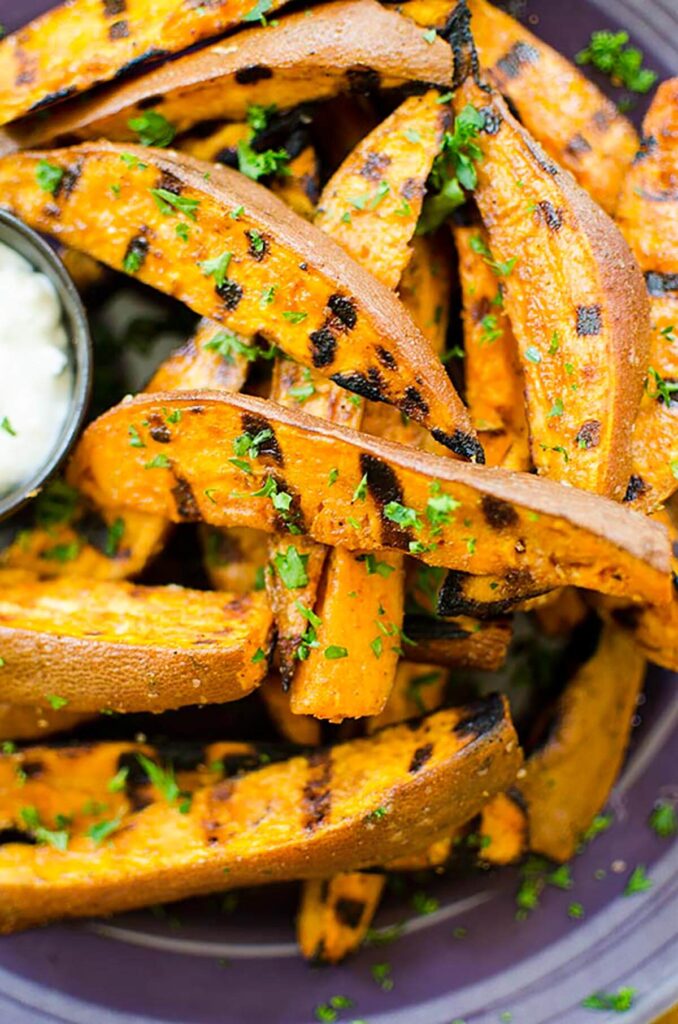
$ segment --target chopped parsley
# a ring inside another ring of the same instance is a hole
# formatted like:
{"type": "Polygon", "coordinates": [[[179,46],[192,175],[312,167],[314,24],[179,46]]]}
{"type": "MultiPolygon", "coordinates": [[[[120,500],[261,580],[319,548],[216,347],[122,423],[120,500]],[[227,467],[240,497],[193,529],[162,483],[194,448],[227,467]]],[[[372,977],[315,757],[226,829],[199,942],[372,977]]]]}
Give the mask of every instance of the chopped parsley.
{"type": "Polygon", "coordinates": [[[150,191],[160,211],[163,215],[169,216],[174,212],[181,213],[191,220],[195,221],[197,217],[196,211],[200,205],[200,200],[184,196],[178,195],[164,188],[151,188],[150,191]]]}
{"type": "Polygon", "coordinates": [[[277,574],[287,589],[303,588],[308,584],[309,580],[307,571],[308,555],[300,555],[296,547],[289,545],[285,553],[279,552],[275,554],[273,561],[277,574]]]}
{"type": "Polygon", "coordinates": [[[271,359],[275,354],[275,347],[264,349],[257,345],[250,344],[239,337],[231,331],[224,329],[203,345],[205,350],[217,352],[229,365],[233,365],[235,361],[235,356],[243,357],[249,362],[253,362],[258,358],[271,359]]]}
{"type": "Polygon", "coordinates": [[[384,515],[391,521],[404,528],[412,528],[419,529],[422,527],[422,523],[415,509],[406,506],[396,501],[390,501],[384,508],[384,515]]]}
{"type": "Polygon", "coordinates": [[[254,22],[259,21],[262,25],[266,25],[266,21],[265,14],[272,8],[272,0],[258,0],[246,15],[243,16],[242,21],[245,22],[254,22]]]}
{"type": "Polygon", "coordinates": [[[647,875],[645,865],[638,865],[632,872],[627,882],[624,892],[625,897],[648,891],[653,885],[652,881],[647,875]]]}
{"type": "Polygon", "coordinates": [[[621,85],[633,92],[644,94],[650,90],[657,79],[657,74],[649,69],[643,68],[643,53],[638,48],[626,45],[629,41],[629,34],[625,31],[614,32],[607,30],[599,30],[592,33],[588,45],[576,55],[575,59],[578,65],[591,65],[609,77],[614,85],[621,85]]]}
{"type": "Polygon", "coordinates": [[[213,277],[217,286],[220,287],[224,284],[232,257],[232,253],[225,250],[222,254],[214,258],[199,262],[199,265],[204,275],[208,277],[213,277]]]}
{"type": "Polygon", "coordinates": [[[374,553],[369,553],[362,556],[358,556],[358,560],[365,563],[366,570],[368,575],[372,575],[377,574],[383,578],[387,578],[395,571],[395,567],[386,562],[379,561],[374,553]]]}
{"type": "Polygon", "coordinates": [[[129,773],[129,766],[122,766],[117,772],[109,781],[107,785],[108,792],[113,793],[124,791],[129,773]]]}
{"type": "Polygon", "coordinates": [[[59,710],[67,706],[69,702],[66,698],[54,694],[45,695],[47,700],[53,710],[59,710]]]}
{"type": "Polygon", "coordinates": [[[480,343],[489,345],[493,343],[497,340],[502,337],[502,330],[498,325],[498,319],[496,315],[492,314],[486,314],[481,321],[481,328],[480,343]]]}
{"type": "Polygon", "coordinates": [[[36,170],[36,180],[41,189],[51,194],[55,194],[61,184],[65,171],[57,165],[49,163],[47,160],[42,159],[37,163],[36,170]]]}
{"type": "Polygon", "coordinates": [[[159,453],[150,460],[144,465],[144,469],[167,468],[171,467],[171,460],[163,453],[159,453]]]}
{"type": "Polygon", "coordinates": [[[649,818],[649,825],[660,838],[670,838],[678,833],[678,816],[675,806],[667,800],[659,800],[653,810],[649,818]]]}
{"type": "Polygon", "coordinates": [[[581,920],[585,915],[584,906],[579,902],[576,901],[569,904],[568,909],[568,916],[573,920],[581,920]]]}
{"type": "Polygon", "coordinates": [[[348,657],[348,651],[346,647],[335,645],[330,645],[325,649],[324,654],[325,658],[329,660],[336,660],[348,657]]]}
{"type": "Polygon", "coordinates": [[[484,115],[469,103],[456,117],[452,132],[446,131],[443,136],[441,151],[435,159],[431,170],[430,181],[433,194],[426,198],[417,229],[418,234],[429,233],[441,225],[456,208],[465,202],[464,189],[473,190],[477,184],[477,173],[475,164],[482,159],[482,151],[475,141],[485,123],[484,115]]]}
{"type": "Polygon", "coordinates": [[[383,991],[391,991],[394,986],[394,981],[392,977],[392,968],[389,962],[374,964],[371,969],[371,974],[373,979],[383,991]]]}
{"type": "Polygon", "coordinates": [[[582,844],[587,844],[599,835],[608,830],[613,823],[613,818],[612,814],[600,814],[595,816],[592,822],[582,836],[582,844]]]}
{"type": "Polygon", "coordinates": [[[636,993],[636,989],[628,987],[622,987],[615,993],[608,993],[598,992],[593,994],[582,1001],[583,1008],[604,1011],[611,1011],[619,1013],[629,1011],[633,1004],[636,993]]]}
{"type": "Polygon", "coordinates": [[[330,487],[334,485],[339,477],[339,470],[335,467],[330,470],[328,477],[328,486],[330,487]]]}
{"type": "MultiPolygon", "coordinates": [[[[51,846],[61,851],[66,851],[70,837],[67,828],[58,827],[55,831],[48,829],[42,823],[37,809],[33,806],[24,806],[19,813],[24,824],[39,844],[51,846]]],[[[66,819],[62,818],[58,824],[66,823],[66,819]]]]}
{"type": "Polygon", "coordinates": [[[293,324],[297,324],[302,322],[307,319],[308,313],[304,311],[284,311],[282,315],[284,319],[293,324]]]}
{"type": "Polygon", "coordinates": [[[564,407],[562,398],[558,397],[554,402],[552,406],[547,415],[547,418],[561,417],[564,412],[564,407]]]}
{"type": "Polygon", "coordinates": [[[672,397],[678,390],[678,382],[672,380],[664,379],[653,367],[649,367],[648,372],[649,376],[646,382],[646,389],[650,398],[655,399],[670,407],[672,403],[672,397]],[[650,377],[654,383],[654,390],[650,385],[650,377]]]}
{"type": "Polygon", "coordinates": [[[517,261],[517,257],[512,258],[504,262],[499,262],[494,259],[488,246],[480,235],[471,236],[469,243],[473,252],[482,256],[485,262],[497,276],[509,276],[513,269],[517,261]]]}
{"type": "Polygon", "coordinates": [[[146,446],[142,439],[136,426],[130,425],[128,429],[128,434],[130,438],[129,443],[131,447],[140,448],[144,448],[146,446]]]}
{"type": "Polygon", "coordinates": [[[189,240],[190,230],[188,226],[185,222],[181,222],[176,225],[175,229],[175,233],[177,237],[186,242],[189,240]]]}
{"type": "Polygon", "coordinates": [[[439,899],[428,895],[422,891],[416,891],[412,897],[412,906],[417,913],[423,916],[429,915],[435,912],[439,909],[439,899]]]}
{"type": "Polygon", "coordinates": [[[99,845],[119,828],[121,823],[121,818],[118,817],[113,819],[101,821],[94,824],[87,830],[86,834],[90,838],[98,845],[99,845]]]}
{"type": "Polygon", "coordinates": [[[0,429],[9,435],[13,437],[17,437],[17,432],[12,425],[8,417],[4,416],[0,422],[0,429]]]}
{"type": "Polygon", "coordinates": [[[136,756],[141,766],[153,785],[161,794],[168,803],[174,802],[180,794],[179,786],[176,781],[173,767],[169,766],[165,769],[142,753],[137,752],[136,756]]]}
{"type": "Polygon", "coordinates": [[[364,474],[354,491],[351,501],[353,503],[360,501],[365,501],[367,496],[367,474],[364,474]]]}
{"type": "Polygon", "coordinates": [[[265,660],[266,656],[264,650],[259,646],[251,659],[252,663],[259,663],[265,660]]]}
{"type": "Polygon", "coordinates": [[[43,550],[40,557],[45,560],[57,562],[63,564],[73,561],[77,558],[80,552],[80,543],[76,540],[57,544],[43,550]]]}
{"type": "MultiPolygon", "coordinates": [[[[251,139],[242,139],[238,142],[237,149],[238,166],[241,173],[256,181],[263,177],[278,173],[284,173],[288,172],[289,155],[285,149],[274,150],[270,149],[258,152],[252,148],[251,139]]],[[[268,2],[270,6],[270,0],[263,0],[268,2]]]]}
{"type": "Polygon", "coordinates": [[[141,145],[165,148],[169,146],[175,138],[176,130],[172,124],[158,111],[148,110],[139,115],[128,120],[128,127],[137,134],[139,141],[141,145]]]}

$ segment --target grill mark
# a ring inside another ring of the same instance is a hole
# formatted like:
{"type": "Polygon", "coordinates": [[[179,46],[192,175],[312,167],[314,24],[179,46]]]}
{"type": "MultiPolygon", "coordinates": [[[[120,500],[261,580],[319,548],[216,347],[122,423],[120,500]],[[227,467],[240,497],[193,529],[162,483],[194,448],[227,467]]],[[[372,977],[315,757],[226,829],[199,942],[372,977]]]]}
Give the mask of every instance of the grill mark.
{"type": "Polygon", "coordinates": [[[26,778],[31,779],[39,778],[44,773],[44,764],[40,761],[31,761],[29,762],[23,762],[21,768],[26,778]]]}
{"type": "Polygon", "coordinates": [[[540,168],[546,173],[552,176],[556,176],[559,170],[556,164],[548,158],[541,146],[529,136],[525,135],[523,141],[540,168]]]}
{"type": "Polygon", "coordinates": [[[331,376],[331,380],[340,386],[369,400],[379,402],[387,402],[386,394],[380,372],[376,367],[369,367],[366,375],[358,371],[343,373],[338,373],[331,376]]]}
{"type": "Polygon", "coordinates": [[[386,154],[374,151],[370,151],[367,155],[366,159],[363,165],[359,170],[360,175],[372,181],[379,181],[383,176],[383,172],[391,163],[391,158],[386,154]]]}
{"type": "Polygon", "coordinates": [[[317,368],[322,368],[331,364],[334,360],[336,352],[337,340],[334,334],[327,327],[323,327],[308,335],[311,342],[311,354],[313,366],[317,368]]]}
{"type": "Polygon", "coordinates": [[[158,61],[171,55],[168,50],[159,48],[149,48],[148,50],[120,66],[115,73],[114,78],[116,79],[125,76],[130,72],[138,69],[143,65],[151,61],[158,61]]]}
{"type": "Polygon", "coordinates": [[[216,163],[236,169],[238,168],[238,160],[237,149],[233,147],[225,147],[219,150],[214,159],[216,163]]]}
{"type": "Polygon", "coordinates": [[[453,731],[461,736],[472,735],[480,737],[496,729],[502,722],[504,718],[504,708],[500,695],[495,693],[467,707],[464,716],[454,727],[453,731]]]}
{"type": "Polygon", "coordinates": [[[232,311],[238,306],[242,298],[243,292],[241,285],[231,279],[227,278],[221,285],[216,285],[215,290],[223,302],[227,310],[232,311]]]}
{"type": "Polygon", "coordinates": [[[488,494],[484,494],[481,500],[481,509],[484,517],[489,526],[495,530],[502,530],[506,528],[515,526],[519,522],[519,517],[514,507],[508,502],[488,494]]]}
{"type": "Polygon", "coordinates": [[[114,18],[125,12],[126,8],[126,0],[102,0],[104,17],[109,18],[114,18]]]}
{"type": "Polygon", "coordinates": [[[116,773],[126,768],[127,774],[125,781],[125,793],[134,811],[141,810],[153,802],[152,797],[140,791],[151,785],[150,779],[136,756],[133,752],[126,752],[119,756],[116,766],[116,773]]]}
{"type": "Polygon", "coordinates": [[[357,321],[357,313],[354,301],[350,298],[339,293],[335,293],[329,297],[327,304],[332,313],[348,331],[355,329],[357,321]]]}
{"type": "Polygon", "coordinates": [[[431,434],[434,439],[465,459],[478,464],[485,464],[485,455],[483,447],[477,438],[458,429],[453,434],[449,434],[438,428],[433,428],[431,434]]]}
{"type": "Polygon", "coordinates": [[[264,65],[251,65],[238,69],[235,73],[234,77],[236,82],[241,85],[254,84],[260,81],[272,78],[274,73],[271,68],[264,65]]]}
{"type": "Polygon", "coordinates": [[[483,131],[488,135],[493,136],[498,134],[503,123],[503,119],[499,111],[493,105],[489,105],[479,110],[484,119],[483,131]]]}
{"type": "Polygon", "coordinates": [[[120,20],[112,24],[109,29],[108,34],[110,40],[113,41],[121,39],[128,38],[130,34],[128,21],[124,20],[120,20]]]}
{"type": "Polygon", "coordinates": [[[644,273],[647,290],[649,295],[655,297],[660,297],[673,292],[678,293],[678,274],[656,272],[655,270],[644,273]]]}
{"type": "Polygon", "coordinates": [[[159,414],[154,413],[149,416],[149,432],[152,439],[161,444],[166,444],[171,442],[171,432],[159,414]]]}
{"type": "Polygon", "coordinates": [[[183,184],[174,174],[167,170],[163,170],[156,187],[172,193],[173,195],[180,196],[183,190],[183,184]]]}
{"type": "MultiPolygon", "coordinates": [[[[59,89],[47,94],[39,100],[32,104],[28,111],[35,112],[64,100],[74,95],[78,90],[72,86],[59,89]]],[[[28,71],[24,73],[31,76],[20,81],[21,75],[16,81],[16,85],[33,82],[35,76],[33,71],[28,71]]]]}
{"type": "Polygon", "coordinates": [[[176,482],[171,491],[176,506],[177,512],[181,519],[194,522],[201,521],[202,516],[193,491],[191,486],[187,480],[180,476],[173,468],[172,472],[176,482]]]}
{"type": "Polygon", "coordinates": [[[364,901],[341,896],[337,901],[333,909],[335,917],[340,924],[353,930],[357,930],[360,925],[367,906],[364,901]]]}
{"type": "Polygon", "coordinates": [[[407,178],[403,183],[400,190],[400,194],[404,199],[409,200],[420,197],[424,194],[425,186],[423,182],[416,178],[407,178]]]}
{"type": "Polygon", "coordinates": [[[471,574],[456,570],[450,570],[443,581],[438,596],[436,611],[441,617],[453,617],[461,615],[468,615],[482,619],[490,619],[507,614],[518,603],[548,592],[550,588],[537,588],[528,569],[511,569],[504,576],[502,588],[503,597],[488,601],[481,601],[468,597],[465,592],[466,581],[473,580],[471,574]]]}
{"type": "Polygon", "coordinates": [[[281,532],[289,531],[290,533],[294,529],[300,533],[305,534],[307,531],[299,497],[288,485],[286,481],[282,475],[277,474],[273,476],[278,488],[278,493],[283,492],[291,496],[292,500],[289,509],[284,512],[278,513],[276,517],[278,527],[281,532]]]}
{"type": "Polygon", "coordinates": [[[0,829],[0,846],[11,844],[16,844],[29,845],[33,846],[37,845],[37,840],[29,833],[21,829],[12,826],[0,829]]]}
{"type": "Polygon", "coordinates": [[[602,330],[602,321],[601,306],[598,304],[589,306],[577,305],[576,314],[576,331],[579,336],[596,336],[600,334],[602,330]]]}
{"type": "Polygon", "coordinates": [[[350,92],[360,94],[368,94],[376,91],[380,88],[381,78],[379,72],[364,65],[358,65],[347,70],[346,75],[350,92]]]}
{"type": "Polygon", "coordinates": [[[504,56],[498,60],[495,69],[503,77],[510,80],[518,78],[525,66],[538,63],[540,58],[539,50],[524,41],[517,41],[504,56]]]}
{"type": "Polygon", "coordinates": [[[538,201],[537,207],[544,222],[551,231],[558,232],[562,226],[563,220],[563,210],[554,206],[549,200],[538,201]]]}
{"type": "Polygon", "coordinates": [[[617,625],[626,630],[635,631],[639,627],[643,609],[639,606],[631,606],[626,608],[616,608],[612,610],[611,616],[617,625]]]}
{"type": "Polygon", "coordinates": [[[324,824],[329,815],[331,807],[331,791],[332,765],[331,754],[328,750],[314,752],[308,756],[309,776],[303,790],[302,801],[302,818],[304,831],[313,832],[324,824]]]}
{"type": "Polygon", "coordinates": [[[148,239],[145,234],[145,228],[142,228],[139,232],[132,237],[128,243],[123,259],[122,266],[124,267],[129,257],[133,256],[139,260],[139,267],[131,273],[137,273],[143,266],[148,255],[149,245],[148,239]]]}
{"type": "Polygon", "coordinates": [[[386,368],[393,371],[397,371],[397,361],[390,351],[381,346],[377,346],[376,353],[379,360],[386,368]]]}
{"type": "Polygon", "coordinates": [[[409,385],[405,390],[401,404],[401,411],[417,421],[423,421],[429,411],[429,406],[417,388],[409,385]]]}
{"type": "Polygon", "coordinates": [[[164,97],[160,94],[155,94],[142,98],[137,103],[135,108],[139,111],[143,111],[156,106],[163,101],[164,97]]]}
{"type": "Polygon", "coordinates": [[[429,742],[419,747],[415,750],[408,768],[408,772],[414,774],[420,771],[423,766],[430,760],[433,752],[433,743],[429,742]]]}
{"type": "Polygon", "coordinates": [[[460,626],[458,620],[435,618],[429,615],[406,615],[403,632],[414,641],[441,640],[465,640],[471,635],[469,631],[460,626]]]}
{"type": "Polygon", "coordinates": [[[388,464],[377,457],[364,453],[360,455],[360,465],[361,473],[366,476],[368,490],[379,510],[381,522],[382,542],[387,546],[394,546],[408,551],[411,538],[411,531],[405,529],[385,516],[384,509],[390,502],[403,503],[403,491],[399,480],[394,470],[388,464]]]}
{"type": "Polygon", "coordinates": [[[575,443],[581,448],[586,450],[596,447],[600,444],[602,426],[599,420],[591,419],[583,423],[575,437],[575,443]]]}
{"type": "Polygon", "coordinates": [[[591,145],[585,137],[579,133],[577,133],[571,137],[565,148],[565,152],[573,156],[577,157],[591,151],[592,149],[591,145]]]}
{"type": "Polygon", "coordinates": [[[243,431],[253,437],[268,429],[273,435],[258,445],[258,454],[268,456],[279,466],[284,466],[284,456],[271,423],[265,416],[249,413],[243,413],[242,418],[243,431]]]}

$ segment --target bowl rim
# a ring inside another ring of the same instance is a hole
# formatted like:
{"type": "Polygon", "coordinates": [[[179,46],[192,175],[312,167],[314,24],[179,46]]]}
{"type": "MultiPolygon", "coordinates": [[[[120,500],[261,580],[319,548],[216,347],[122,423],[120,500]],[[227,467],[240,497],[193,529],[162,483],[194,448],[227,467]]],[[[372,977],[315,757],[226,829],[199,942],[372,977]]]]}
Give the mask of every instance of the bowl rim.
{"type": "Polygon", "coordinates": [[[0,243],[5,244],[27,260],[36,270],[45,274],[55,287],[61,308],[63,324],[67,334],[72,354],[74,377],[67,417],[49,455],[35,472],[21,484],[0,500],[0,521],[16,512],[35,496],[62,464],[72,447],[82,426],[88,405],[92,386],[93,360],[92,343],[87,314],[75,285],[58,254],[43,237],[8,210],[0,208],[0,243]]]}

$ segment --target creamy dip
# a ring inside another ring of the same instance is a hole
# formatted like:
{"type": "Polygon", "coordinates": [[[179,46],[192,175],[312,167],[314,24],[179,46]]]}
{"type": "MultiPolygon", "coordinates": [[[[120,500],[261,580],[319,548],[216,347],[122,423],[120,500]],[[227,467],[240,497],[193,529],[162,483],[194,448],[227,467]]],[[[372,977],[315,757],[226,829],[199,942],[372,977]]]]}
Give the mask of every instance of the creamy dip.
{"type": "Polygon", "coordinates": [[[8,493],[27,480],[47,461],[56,443],[67,416],[73,382],[67,354],[68,340],[61,323],[61,306],[53,285],[46,275],[35,270],[28,261],[0,242],[0,496],[8,493]]]}

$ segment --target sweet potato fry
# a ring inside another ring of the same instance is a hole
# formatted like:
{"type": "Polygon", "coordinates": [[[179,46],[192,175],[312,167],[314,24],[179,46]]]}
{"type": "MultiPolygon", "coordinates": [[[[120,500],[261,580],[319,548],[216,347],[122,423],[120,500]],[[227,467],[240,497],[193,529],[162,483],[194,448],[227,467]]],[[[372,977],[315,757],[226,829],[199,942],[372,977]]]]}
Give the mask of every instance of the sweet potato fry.
{"type": "Polygon", "coordinates": [[[378,873],[356,872],[345,872],[328,879],[313,879],[304,883],[297,922],[297,939],[301,952],[306,959],[322,963],[337,963],[359,948],[373,919],[386,883],[386,875],[378,873]]]}
{"type": "Polygon", "coordinates": [[[224,526],[245,525],[272,532],[285,526],[294,537],[300,531],[319,542],[356,550],[408,550],[424,563],[478,573],[514,576],[545,589],[567,583],[662,603],[670,600],[669,545],[665,529],[609,500],[527,474],[515,474],[414,451],[249,396],[203,392],[136,397],[105,413],[85,431],[70,467],[70,481],[96,502],[160,513],[176,521],[191,519],[224,526]],[[271,430],[271,434],[248,462],[249,473],[228,461],[228,453],[242,433],[271,430]],[[166,445],[155,441],[144,423],[180,412],[166,445]],[[144,448],[129,446],[129,427],[137,429],[144,448]],[[352,501],[365,475],[366,501],[352,501]],[[178,508],[177,494],[187,496],[178,508]]]}
{"type": "Polygon", "coordinates": [[[65,710],[54,710],[48,705],[44,707],[36,707],[4,704],[0,705],[0,742],[6,745],[7,741],[22,741],[41,738],[68,731],[92,717],[65,710]]]}
{"type": "Polygon", "coordinates": [[[483,113],[486,123],[475,141],[483,155],[477,164],[478,184],[475,195],[489,235],[490,250],[483,247],[481,238],[469,243],[479,249],[503,286],[504,302],[517,343],[524,376],[532,459],[539,472],[583,489],[621,499],[626,491],[630,470],[632,428],[639,405],[648,351],[649,329],[647,294],[638,266],[616,226],[575,182],[544,154],[495,91],[485,92],[470,74],[454,95],[457,113],[470,104],[483,113]]]}
{"type": "Polygon", "coordinates": [[[44,154],[22,153],[0,159],[2,202],[32,224],[178,298],[200,313],[249,338],[260,331],[296,360],[321,371],[343,387],[374,400],[390,402],[432,431],[434,438],[463,458],[482,460],[482,450],[472,433],[468,415],[439,361],[391,292],[358,267],[326,234],[295,215],[267,191],[233,170],[200,163],[186,156],[137,147],[130,151],[102,141],[44,154]],[[63,171],[61,186],[47,196],[35,177],[41,160],[48,160],[63,171]],[[105,203],[99,201],[114,182],[120,184],[120,195],[105,203]]]}
{"type": "Polygon", "coordinates": [[[45,705],[53,695],[72,712],[95,712],[105,708],[121,711],[160,711],[188,704],[233,701],[254,690],[265,674],[271,639],[272,617],[263,593],[243,597],[171,587],[141,587],[121,582],[98,582],[64,577],[54,581],[11,582],[0,591],[0,640],[4,660],[0,681],[0,702],[45,705]],[[185,618],[190,606],[190,624],[185,618]]]}
{"type": "Polygon", "coordinates": [[[450,618],[414,615],[406,615],[404,622],[404,632],[408,641],[405,646],[405,652],[408,659],[416,664],[421,662],[451,667],[480,669],[494,671],[504,663],[512,634],[510,619],[497,619],[483,621],[465,616],[450,618]]]}
{"type": "MultiPolygon", "coordinates": [[[[369,737],[288,761],[196,790],[189,808],[157,797],[143,809],[122,817],[121,826],[100,846],[91,837],[75,835],[66,848],[11,842],[0,847],[0,930],[5,933],[60,918],[106,913],[230,888],[295,878],[320,877],[339,870],[353,870],[396,857],[421,840],[469,820],[493,794],[512,785],[523,758],[504,703],[496,696],[468,707],[437,712],[415,727],[396,726],[369,737]]],[[[70,773],[54,782],[55,806],[67,802],[70,773]]],[[[12,766],[6,774],[5,792],[15,785],[12,766]]],[[[14,827],[27,829],[18,807],[14,827]]]]}
{"type": "Polygon", "coordinates": [[[632,473],[626,496],[633,508],[647,512],[659,507],[678,487],[678,400],[675,395],[678,379],[678,77],[660,85],[644,123],[644,142],[636,160],[625,179],[617,216],[618,223],[643,271],[650,302],[652,332],[650,345],[648,378],[633,436],[632,473]]]}
{"type": "MultiPolygon", "coordinates": [[[[283,17],[274,30],[259,26],[207,47],[139,77],[53,111],[48,120],[35,118],[6,129],[7,142],[24,148],[43,144],[64,137],[137,141],[139,135],[128,122],[147,117],[149,110],[167,120],[172,131],[184,132],[201,120],[244,121],[249,105],[276,106],[281,111],[312,100],[325,100],[344,92],[362,92],[378,88],[392,88],[423,81],[447,87],[452,74],[452,55],[441,39],[428,43],[412,22],[370,0],[347,0],[315,8],[309,17],[304,11],[283,17]]],[[[3,64],[0,50],[0,76],[3,64]]]]}

